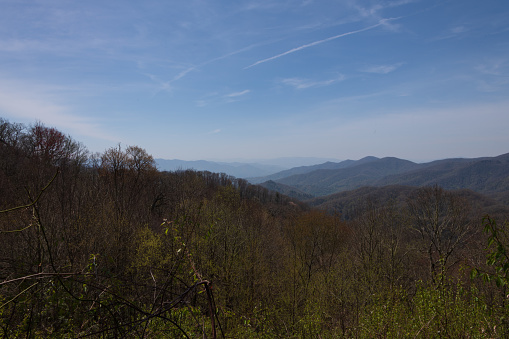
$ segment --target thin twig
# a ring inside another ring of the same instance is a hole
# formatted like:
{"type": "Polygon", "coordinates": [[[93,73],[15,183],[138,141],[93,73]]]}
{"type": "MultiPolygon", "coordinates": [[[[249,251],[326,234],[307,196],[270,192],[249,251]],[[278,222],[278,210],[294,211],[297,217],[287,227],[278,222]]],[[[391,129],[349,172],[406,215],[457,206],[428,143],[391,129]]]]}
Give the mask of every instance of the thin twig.
{"type": "MultiPolygon", "coordinates": [[[[5,213],[15,211],[15,210],[27,208],[32,206],[35,205],[42,195],[45,190],[50,186],[58,174],[59,173],[59,169],[58,168],[55,174],[48,184],[43,188],[42,188],[37,197],[37,198],[30,203],[26,205],[14,207],[6,210],[0,211],[0,213],[5,213]]],[[[13,232],[17,231],[16,230],[14,231],[0,231],[2,233],[13,232]]]]}
{"type": "Polygon", "coordinates": [[[40,282],[36,282],[19,293],[11,299],[0,306],[0,309],[7,305],[8,304],[13,301],[25,292],[33,287],[39,283],[40,282]]]}
{"type": "Polygon", "coordinates": [[[414,339],[417,338],[421,331],[426,327],[428,327],[431,322],[436,316],[435,314],[428,322],[421,327],[414,337],[414,339]]]}
{"type": "Polygon", "coordinates": [[[34,274],[17,278],[2,282],[0,282],[0,286],[3,285],[22,280],[37,278],[41,278],[55,276],[86,276],[93,275],[90,273],[60,273],[56,272],[52,273],[41,272],[41,273],[34,274]]]}

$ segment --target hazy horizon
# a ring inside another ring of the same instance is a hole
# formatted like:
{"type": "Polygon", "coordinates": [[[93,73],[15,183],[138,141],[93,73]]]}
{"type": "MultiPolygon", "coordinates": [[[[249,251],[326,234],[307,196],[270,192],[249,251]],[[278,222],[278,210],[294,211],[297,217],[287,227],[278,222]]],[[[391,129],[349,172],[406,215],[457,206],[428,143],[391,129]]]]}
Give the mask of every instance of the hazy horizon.
{"type": "MultiPolygon", "coordinates": [[[[292,166],[288,165],[279,165],[282,166],[290,166],[287,168],[303,166],[310,166],[316,164],[322,164],[326,162],[339,162],[352,160],[357,161],[367,157],[371,157],[373,155],[367,155],[359,158],[341,159],[313,157],[280,157],[261,159],[235,158],[231,159],[217,159],[213,158],[205,159],[197,159],[187,160],[174,158],[170,159],[160,158],[155,157],[155,160],[180,161],[191,162],[205,161],[218,163],[233,164],[237,163],[242,164],[269,164],[274,165],[286,163],[292,163],[296,164],[292,166]]],[[[399,158],[402,160],[407,160],[416,163],[426,163],[436,161],[451,159],[471,159],[487,157],[495,157],[509,153],[507,152],[491,156],[469,157],[456,156],[454,157],[431,159],[415,159],[399,158]]],[[[378,158],[386,158],[384,157],[375,157],[378,158]]],[[[392,157],[391,155],[386,157],[392,157]]]]}
{"type": "Polygon", "coordinates": [[[391,156],[418,162],[460,157],[471,158],[504,154],[509,141],[509,2],[500,0],[481,2],[472,0],[330,1],[307,0],[288,2],[269,0],[228,2],[178,1],[150,1],[70,2],[62,0],[35,2],[0,0],[0,115],[12,122],[33,123],[37,120],[71,135],[95,153],[117,145],[136,145],[146,149],[154,158],[190,160],[221,159],[271,159],[285,157],[308,157],[357,160],[369,155],[380,157],[391,156]]]}

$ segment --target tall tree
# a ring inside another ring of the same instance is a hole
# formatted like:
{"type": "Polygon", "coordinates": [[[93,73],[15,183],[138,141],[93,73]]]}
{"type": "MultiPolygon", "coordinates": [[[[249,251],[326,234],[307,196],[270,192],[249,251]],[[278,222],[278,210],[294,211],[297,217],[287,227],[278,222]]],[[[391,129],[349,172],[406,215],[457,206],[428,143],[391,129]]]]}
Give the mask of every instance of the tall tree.
{"type": "Polygon", "coordinates": [[[423,248],[427,254],[429,261],[429,268],[432,279],[435,280],[439,274],[444,274],[448,267],[452,264],[451,259],[455,253],[465,242],[474,229],[474,225],[471,221],[469,217],[470,210],[467,201],[459,196],[436,185],[435,186],[422,188],[417,191],[417,194],[408,200],[408,207],[410,212],[411,222],[411,227],[420,235],[423,248]]]}

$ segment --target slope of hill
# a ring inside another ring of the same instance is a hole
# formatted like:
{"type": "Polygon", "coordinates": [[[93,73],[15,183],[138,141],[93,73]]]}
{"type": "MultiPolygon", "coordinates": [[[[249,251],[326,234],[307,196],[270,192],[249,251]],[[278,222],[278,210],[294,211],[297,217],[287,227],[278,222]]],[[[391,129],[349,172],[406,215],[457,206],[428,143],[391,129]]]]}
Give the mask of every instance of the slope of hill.
{"type": "Polygon", "coordinates": [[[332,170],[319,169],[306,174],[296,175],[277,180],[277,182],[294,187],[307,193],[317,196],[327,195],[337,192],[354,189],[363,186],[372,185],[374,181],[381,179],[388,175],[402,173],[418,168],[419,164],[397,158],[387,157],[357,164],[353,164],[348,167],[332,170]]]}
{"type": "Polygon", "coordinates": [[[259,185],[271,191],[277,192],[286,196],[303,201],[305,200],[312,199],[314,196],[301,191],[293,187],[278,183],[275,182],[271,180],[269,180],[259,185]]]}
{"type": "MultiPolygon", "coordinates": [[[[390,185],[381,187],[366,186],[350,191],[345,191],[327,196],[319,197],[311,199],[305,202],[310,206],[326,210],[331,213],[339,213],[345,219],[352,219],[366,203],[370,201],[376,202],[391,203],[397,206],[403,206],[409,197],[414,194],[418,187],[405,186],[401,185],[390,185]]],[[[497,200],[474,191],[467,189],[454,190],[460,196],[464,198],[482,215],[488,214],[494,217],[500,217],[503,221],[509,214],[509,206],[497,200]]]]}
{"type": "Polygon", "coordinates": [[[268,181],[273,181],[296,175],[309,173],[318,170],[327,170],[340,169],[362,164],[377,160],[380,160],[377,158],[372,156],[368,156],[359,160],[346,160],[339,162],[330,162],[330,161],[320,164],[313,165],[307,166],[302,166],[296,167],[266,176],[262,177],[248,178],[251,183],[256,184],[262,183],[268,181]]]}
{"type": "Polygon", "coordinates": [[[466,188],[495,197],[502,202],[509,203],[509,154],[505,154],[496,157],[471,159],[453,159],[434,162],[427,164],[423,164],[421,168],[404,173],[395,175],[391,175],[374,182],[374,186],[382,186],[395,184],[415,186],[423,186],[437,184],[446,189],[461,189],[466,188]]]}
{"type": "MultiPolygon", "coordinates": [[[[350,161],[334,165],[343,168],[329,169],[320,168],[306,173],[292,175],[274,180],[278,184],[294,187],[299,191],[316,196],[323,196],[343,191],[353,190],[365,186],[375,186],[379,187],[390,185],[424,186],[437,184],[447,189],[470,189],[491,196],[504,203],[509,203],[509,153],[495,157],[486,157],[470,159],[447,159],[420,164],[409,161],[391,157],[383,158],[370,158],[366,161],[350,161]]],[[[275,175],[290,174],[291,170],[278,173],[275,175]]]]}

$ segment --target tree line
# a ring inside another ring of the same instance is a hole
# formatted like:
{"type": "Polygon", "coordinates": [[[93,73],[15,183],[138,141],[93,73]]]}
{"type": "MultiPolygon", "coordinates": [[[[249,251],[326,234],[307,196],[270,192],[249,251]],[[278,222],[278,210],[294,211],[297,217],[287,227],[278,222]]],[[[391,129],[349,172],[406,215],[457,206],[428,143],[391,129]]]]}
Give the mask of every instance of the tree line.
{"type": "Polygon", "coordinates": [[[190,171],[161,172],[157,170],[152,156],[140,147],[118,145],[99,154],[91,154],[85,146],[57,130],[39,123],[28,126],[0,119],[0,333],[5,337],[96,337],[267,338],[464,337],[490,338],[507,336],[507,253],[506,224],[487,217],[461,196],[434,186],[420,189],[402,205],[387,201],[359,201],[353,217],[346,221],[336,214],[310,208],[301,202],[225,174],[190,171]]]}

